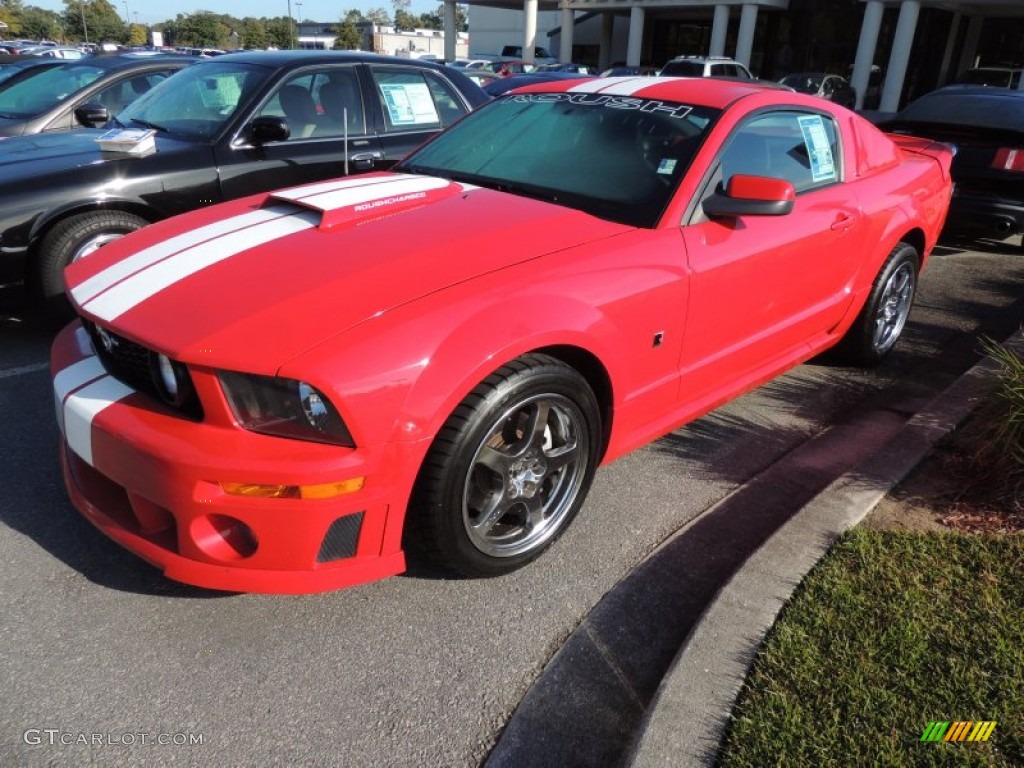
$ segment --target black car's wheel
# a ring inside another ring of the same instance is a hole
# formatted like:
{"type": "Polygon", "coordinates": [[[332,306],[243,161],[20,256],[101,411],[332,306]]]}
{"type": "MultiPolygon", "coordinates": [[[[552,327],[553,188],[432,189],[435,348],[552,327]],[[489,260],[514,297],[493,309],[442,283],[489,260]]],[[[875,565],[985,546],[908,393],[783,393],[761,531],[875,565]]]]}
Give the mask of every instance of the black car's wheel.
{"type": "Polygon", "coordinates": [[[93,211],[69,217],[58,223],[45,235],[40,244],[37,284],[46,315],[53,320],[64,319],[71,314],[64,297],[63,269],[75,260],[86,257],[108,243],[145,226],[148,222],[140,217],[123,211],[93,211]]]}
{"type": "Polygon", "coordinates": [[[466,576],[492,576],[512,571],[535,558],[557,538],[579,510],[590,487],[600,452],[600,418],[597,400],[585,379],[570,367],[547,355],[529,354],[502,367],[472,391],[449,418],[432,445],[420,473],[410,506],[406,538],[409,546],[424,550],[442,564],[466,576]]]}
{"type": "Polygon", "coordinates": [[[866,366],[876,365],[891,351],[902,333],[915,296],[920,259],[918,252],[911,244],[901,242],[893,249],[876,278],[869,296],[857,319],[848,331],[837,348],[838,355],[846,362],[866,366]]]}

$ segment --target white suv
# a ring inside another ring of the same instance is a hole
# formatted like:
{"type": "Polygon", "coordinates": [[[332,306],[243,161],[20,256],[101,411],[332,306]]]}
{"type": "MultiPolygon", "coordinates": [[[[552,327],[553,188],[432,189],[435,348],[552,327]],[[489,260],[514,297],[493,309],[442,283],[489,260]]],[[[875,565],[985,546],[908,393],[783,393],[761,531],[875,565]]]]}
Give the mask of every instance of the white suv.
{"type": "Polygon", "coordinates": [[[659,76],[698,77],[727,77],[737,79],[751,80],[755,79],[746,66],[730,58],[713,56],[681,56],[667,62],[659,72],[659,76]]]}

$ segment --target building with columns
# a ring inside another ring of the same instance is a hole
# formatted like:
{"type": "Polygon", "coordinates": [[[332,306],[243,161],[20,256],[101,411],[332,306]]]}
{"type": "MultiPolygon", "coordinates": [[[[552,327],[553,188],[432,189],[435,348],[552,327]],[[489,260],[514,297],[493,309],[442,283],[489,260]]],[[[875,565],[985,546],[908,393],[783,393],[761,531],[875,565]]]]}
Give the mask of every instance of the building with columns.
{"type": "MultiPolygon", "coordinates": [[[[951,81],[960,71],[975,65],[1024,65],[1024,1],[1014,0],[462,0],[469,5],[470,54],[498,54],[505,45],[521,45],[527,60],[537,46],[545,48],[559,59],[607,67],[614,63],[658,66],[677,55],[728,55],[744,63],[762,78],[777,79],[793,71],[826,71],[849,76],[858,93],[858,107],[895,111],[915,97],[951,81]]],[[[454,30],[455,0],[444,0],[446,29],[454,30]]]]}

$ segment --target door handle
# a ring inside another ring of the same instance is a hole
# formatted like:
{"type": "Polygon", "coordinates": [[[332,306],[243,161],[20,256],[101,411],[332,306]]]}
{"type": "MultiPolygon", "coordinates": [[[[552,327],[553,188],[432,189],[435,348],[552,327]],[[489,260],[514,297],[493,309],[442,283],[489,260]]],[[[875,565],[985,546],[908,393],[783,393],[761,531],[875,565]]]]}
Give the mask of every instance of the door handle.
{"type": "Polygon", "coordinates": [[[355,153],[350,156],[350,160],[353,162],[371,162],[384,159],[384,152],[377,150],[372,151],[355,153]]]}
{"type": "Polygon", "coordinates": [[[847,214],[839,213],[831,226],[831,230],[846,230],[851,228],[857,223],[857,218],[847,214]]]}

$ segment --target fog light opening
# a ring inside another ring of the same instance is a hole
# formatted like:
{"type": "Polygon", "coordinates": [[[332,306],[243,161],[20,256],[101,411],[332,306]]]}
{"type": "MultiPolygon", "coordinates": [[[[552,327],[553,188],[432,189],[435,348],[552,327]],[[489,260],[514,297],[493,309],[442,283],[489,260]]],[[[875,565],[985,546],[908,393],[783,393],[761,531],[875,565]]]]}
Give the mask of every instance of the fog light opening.
{"type": "Polygon", "coordinates": [[[250,527],[238,519],[225,515],[215,514],[193,520],[189,531],[197,547],[208,556],[214,559],[224,561],[235,561],[247,558],[254,554],[258,547],[257,538],[250,527]]]}

